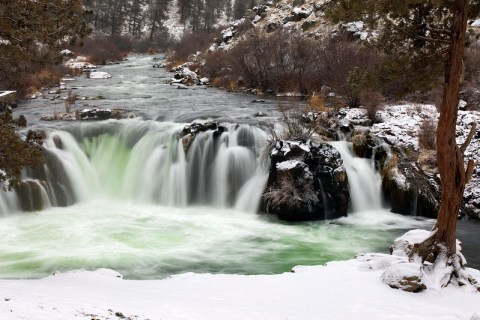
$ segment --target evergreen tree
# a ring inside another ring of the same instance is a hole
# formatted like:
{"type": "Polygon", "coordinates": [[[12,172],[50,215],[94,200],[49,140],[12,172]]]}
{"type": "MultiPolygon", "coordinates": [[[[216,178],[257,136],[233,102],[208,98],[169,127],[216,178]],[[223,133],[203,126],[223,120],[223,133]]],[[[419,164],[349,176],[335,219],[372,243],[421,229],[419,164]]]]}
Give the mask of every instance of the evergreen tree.
{"type": "Polygon", "coordinates": [[[11,190],[17,183],[21,181],[21,173],[23,168],[28,166],[33,167],[42,164],[44,160],[42,151],[43,135],[35,131],[29,131],[25,138],[20,137],[16,130],[17,128],[26,126],[26,119],[22,116],[16,119],[12,117],[12,112],[8,110],[0,115],[0,145],[0,190],[11,190]]]}
{"type": "Polygon", "coordinates": [[[247,6],[247,0],[235,0],[234,5],[233,11],[233,15],[234,19],[239,19],[243,18],[246,12],[247,6]]]}
{"type": "MultiPolygon", "coordinates": [[[[62,0],[0,0],[0,87],[12,86],[12,79],[17,79],[20,73],[32,70],[39,65],[46,65],[59,62],[59,51],[66,41],[73,43],[79,38],[86,36],[90,31],[84,20],[84,9],[81,0],[66,1],[62,0]]],[[[0,188],[9,189],[20,180],[21,171],[24,166],[33,166],[42,162],[42,136],[36,132],[30,131],[24,139],[15,130],[26,125],[25,117],[14,119],[9,110],[0,115],[0,188]]]]}
{"type": "Polygon", "coordinates": [[[84,20],[85,13],[81,0],[64,1],[60,0],[0,0],[0,87],[15,86],[12,80],[17,78],[18,74],[31,70],[35,66],[58,62],[59,58],[58,51],[66,41],[73,43],[79,38],[86,36],[90,31],[84,20]]]}

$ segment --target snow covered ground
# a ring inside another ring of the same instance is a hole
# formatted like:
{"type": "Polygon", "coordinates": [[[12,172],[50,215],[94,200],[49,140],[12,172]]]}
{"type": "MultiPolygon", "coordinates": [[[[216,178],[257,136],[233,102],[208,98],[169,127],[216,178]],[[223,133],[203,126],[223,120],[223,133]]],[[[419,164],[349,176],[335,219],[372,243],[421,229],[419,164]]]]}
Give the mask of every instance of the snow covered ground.
{"type": "MultiPolygon", "coordinates": [[[[281,320],[338,319],[439,319],[443,320],[454,319],[480,319],[480,292],[474,292],[472,288],[460,287],[449,287],[442,289],[429,289],[420,293],[410,293],[390,288],[380,280],[383,269],[402,260],[397,257],[379,254],[366,254],[352,260],[329,263],[325,266],[295,267],[294,272],[275,275],[259,275],[255,276],[199,274],[187,273],[160,280],[125,280],[113,270],[101,269],[94,272],[78,271],[55,275],[39,280],[0,280],[0,319],[6,320],[13,319],[63,319],[205,319],[212,320],[239,319],[258,320],[277,319],[281,320]]],[[[480,271],[471,270],[479,280],[480,271]]]]}

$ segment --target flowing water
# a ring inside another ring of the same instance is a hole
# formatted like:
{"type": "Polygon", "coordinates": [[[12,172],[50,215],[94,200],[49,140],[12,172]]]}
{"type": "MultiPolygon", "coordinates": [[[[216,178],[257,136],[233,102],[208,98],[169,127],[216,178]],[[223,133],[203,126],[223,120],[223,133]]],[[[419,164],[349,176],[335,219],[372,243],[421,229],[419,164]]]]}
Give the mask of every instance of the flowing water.
{"type": "Polygon", "coordinates": [[[289,271],[295,265],[311,265],[352,258],[357,253],[370,251],[387,252],[391,241],[405,230],[417,227],[430,228],[432,221],[394,215],[382,207],[379,179],[367,160],[352,157],[345,142],[332,144],[341,152],[346,166],[352,194],[352,212],[348,217],[330,221],[289,224],[257,213],[260,197],[266,183],[268,169],[258,160],[268,135],[262,130],[263,122],[274,119],[276,99],[268,100],[261,104],[252,103],[252,95],[232,94],[213,89],[179,90],[163,81],[172,74],[150,67],[151,57],[133,57],[127,64],[103,68],[114,77],[107,80],[78,79],[74,84],[79,95],[104,96],[103,100],[83,100],[85,106],[127,106],[141,117],[130,120],[75,123],[43,123],[38,120],[41,114],[61,106],[60,102],[40,100],[24,103],[18,112],[25,113],[32,124],[47,131],[46,148],[47,165],[38,169],[25,171],[25,177],[33,181],[30,191],[32,204],[40,204],[45,210],[29,213],[22,212],[22,205],[14,193],[0,193],[0,235],[0,278],[40,278],[56,271],[79,269],[113,268],[129,278],[150,279],[186,272],[269,274],[289,271]],[[187,120],[218,118],[226,128],[221,134],[210,131],[199,133],[186,153],[179,133],[187,120]],[[259,111],[269,114],[269,119],[260,121],[252,116],[259,111]]]}

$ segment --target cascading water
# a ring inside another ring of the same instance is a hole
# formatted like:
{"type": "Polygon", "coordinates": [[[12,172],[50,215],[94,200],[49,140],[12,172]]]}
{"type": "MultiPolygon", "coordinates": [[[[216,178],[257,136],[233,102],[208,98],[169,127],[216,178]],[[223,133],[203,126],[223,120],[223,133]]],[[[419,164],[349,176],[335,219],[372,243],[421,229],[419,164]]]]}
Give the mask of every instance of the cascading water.
{"type": "MultiPolygon", "coordinates": [[[[274,116],[278,100],[267,98],[263,104],[251,104],[251,95],[233,94],[213,89],[176,90],[162,80],[172,77],[167,71],[151,67],[151,56],[129,57],[128,65],[104,66],[113,78],[95,81],[80,77],[75,80],[79,96],[104,96],[102,107],[126,106],[146,119],[163,119],[171,122],[132,119],[128,120],[76,123],[63,130],[58,122],[38,123],[39,115],[51,112],[52,105],[64,106],[61,100],[46,103],[41,99],[23,102],[19,112],[25,114],[31,126],[48,127],[45,154],[48,164],[40,168],[25,171],[22,189],[10,193],[0,192],[0,235],[0,278],[33,278],[47,276],[53,272],[80,269],[113,268],[128,278],[153,279],[184,272],[267,274],[286,272],[296,265],[322,264],[332,260],[349,259],[359,252],[386,251],[392,240],[406,229],[430,224],[386,212],[381,214],[365,211],[337,220],[291,224],[279,222],[261,215],[244,213],[258,210],[258,202],[267,182],[268,172],[258,164],[258,156],[266,140],[266,132],[249,125],[227,125],[226,130],[199,132],[191,144],[185,143],[178,135],[183,126],[175,122],[189,122],[193,119],[220,118],[219,122],[228,121],[257,124],[262,121],[251,116],[259,111],[274,116]],[[30,214],[10,214],[24,210],[37,212],[30,214]]],[[[93,108],[99,101],[85,99],[81,102],[93,108]]],[[[351,182],[356,179],[349,174],[351,182]]]]}
{"type": "Polygon", "coordinates": [[[356,157],[351,149],[351,143],[344,141],[338,141],[329,143],[340,152],[346,169],[349,182],[352,210],[354,212],[358,212],[372,210],[378,210],[383,208],[382,203],[381,180],[372,160],[356,157]]]}
{"type": "MultiPolygon", "coordinates": [[[[53,131],[49,133],[45,143],[48,163],[42,168],[28,171],[27,176],[32,179],[40,179],[47,182],[46,186],[40,186],[42,195],[48,195],[45,206],[70,205],[77,202],[83,202],[95,199],[111,199],[143,204],[159,204],[176,207],[180,207],[193,204],[208,205],[224,208],[235,207],[256,211],[262,192],[253,193],[249,190],[262,190],[265,185],[265,169],[260,167],[257,160],[260,151],[266,140],[266,134],[260,129],[246,125],[231,126],[224,132],[207,131],[198,133],[186,154],[182,140],[177,136],[183,127],[179,124],[161,123],[150,121],[130,120],[122,123],[92,124],[82,125],[68,131],[53,131]],[[248,195],[248,205],[244,204],[248,195]]],[[[15,195],[2,195],[2,212],[11,212],[11,208],[15,201],[15,195]]]]}

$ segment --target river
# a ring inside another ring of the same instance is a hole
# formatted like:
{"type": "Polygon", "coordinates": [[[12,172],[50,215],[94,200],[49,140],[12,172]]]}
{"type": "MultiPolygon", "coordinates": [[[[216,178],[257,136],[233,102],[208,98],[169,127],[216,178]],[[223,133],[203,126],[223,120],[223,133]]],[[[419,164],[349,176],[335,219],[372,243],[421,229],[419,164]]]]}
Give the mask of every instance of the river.
{"type": "MultiPolygon", "coordinates": [[[[15,112],[26,116],[31,126],[47,131],[46,152],[49,164],[42,169],[26,173],[29,177],[47,180],[41,185],[44,210],[31,213],[21,213],[15,199],[0,198],[4,203],[0,221],[0,278],[40,278],[57,271],[80,269],[112,268],[131,279],[155,279],[186,272],[257,274],[272,274],[286,272],[296,265],[312,265],[351,258],[361,252],[387,252],[392,240],[406,230],[413,228],[430,228],[434,221],[392,214],[383,206],[379,192],[375,191],[366,196],[374,206],[353,205],[356,211],[339,220],[302,223],[287,223],[255,213],[266,179],[267,169],[261,165],[259,158],[268,135],[260,128],[274,121],[278,103],[302,106],[302,102],[271,98],[259,103],[251,102],[258,97],[241,93],[229,93],[216,89],[197,86],[187,90],[180,90],[165,81],[173,75],[164,70],[152,68],[152,56],[131,56],[129,61],[101,68],[112,75],[111,79],[88,79],[81,77],[69,84],[80,97],[98,97],[77,101],[76,108],[93,107],[124,108],[137,115],[136,119],[75,123],[38,121],[42,115],[63,110],[63,101],[39,99],[23,102],[15,112]],[[185,124],[196,119],[214,119],[225,124],[226,130],[219,139],[214,139],[212,131],[199,134],[186,155],[176,135],[185,124]],[[259,111],[269,116],[261,118],[253,117],[259,111]]],[[[364,169],[369,160],[346,160],[350,166],[349,180],[369,180],[373,191],[380,178],[373,171],[366,178],[364,169]]],[[[461,225],[459,235],[465,239],[467,258],[472,266],[480,265],[475,249],[474,227],[461,225]]]]}

